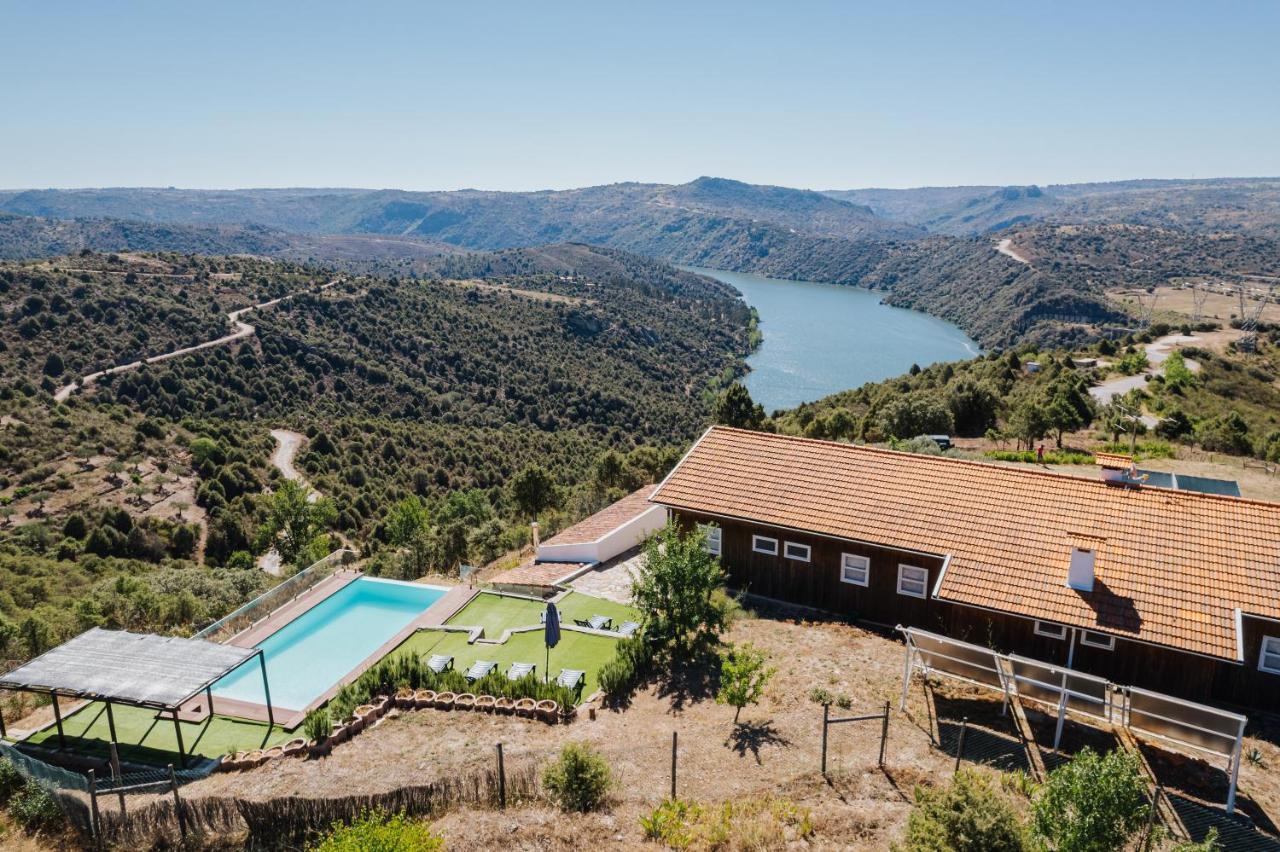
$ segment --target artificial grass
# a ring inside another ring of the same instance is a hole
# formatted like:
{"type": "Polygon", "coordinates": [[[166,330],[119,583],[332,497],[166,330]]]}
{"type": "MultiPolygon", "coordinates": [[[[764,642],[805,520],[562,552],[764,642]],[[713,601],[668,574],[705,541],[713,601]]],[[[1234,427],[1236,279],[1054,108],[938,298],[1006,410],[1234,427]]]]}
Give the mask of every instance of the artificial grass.
{"type": "Polygon", "coordinates": [[[613,657],[618,640],[614,638],[562,630],[560,642],[550,652],[550,670],[546,672],[546,653],[542,631],[534,631],[514,634],[503,644],[468,644],[466,634],[435,629],[423,629],[413,634],[391,653],[392,658],[404,652],[420,655],[443,654],[453,656],[455,669],[464,673],[474,663],[481,660],[496,661],[499,673],[505,673],[513,662],[535,663],[537,677],[556,677],[562,668],[583,670],[586,674],[582,697],[590,696],[598,687],[597,673],[600,667],[613,657]]]}
{"type": "MultiPolygon", "coordinates": [[[[445,623],[452,626],[483,626],[485,638],[498,639],[505,630],[517,627],[540,625],[540,615],[545,609],[545,603],[524,598],[508,596],[493,592],[482,592],[445,623]]],[[[611,601],[571,591],[557,605],[562,624],[573,624],[575,619],[585,620],[596,614],[612,618],[614,629],[626,620],[638,620],[638,612],[633,608],[611,601]]]]}
{"type": "MultiPolygon", "coordinates": [[[[112,705],[121,761],[161,766],[177,762],[177,742],[172,719],[167,716],[161,717],[153,710],[123,705],[112,705]]],[[[214,715],[200,723],[181,722],[183,741],[188,754],[211,758],[237,751],[245,751],[277,745],[292,738],[282,727],[276,726],[269,731],[265,723],[214,715]]],[[[92,702],[62,719],[68,750],[95,757],[109,757],[109,727],[104,703],[92,702]]],[[[28,737],[27,742],[53,749],[59,746],[56,726],[51,726],[28,737]]]]}

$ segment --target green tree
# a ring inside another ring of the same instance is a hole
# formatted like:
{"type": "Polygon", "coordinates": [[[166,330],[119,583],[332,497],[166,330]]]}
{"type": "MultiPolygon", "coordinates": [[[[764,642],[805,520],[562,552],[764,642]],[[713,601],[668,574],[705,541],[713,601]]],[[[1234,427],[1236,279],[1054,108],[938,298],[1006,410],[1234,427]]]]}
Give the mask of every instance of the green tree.
{"type": "Polygon", "coordinates": [[[1175,408],[1167,412],[1165,416],[1159,421],[1156,427],[1156,434],[1163,438],[1170,440],[1176,440],[1184,437],[1194,432],[1194,427],[1188,416],[1181,409],[1175,408]]]}
{"type": "Polygon", "coordinates": [[[908,818],[906,833],[901,848],[904,852],[1018,852],[1028,848],[1017,814],[1009,801],[995,788],[988,776],[978,771],[966,768],[957,772],[946,787],[932,789],[917,785],[914,792],[915,805],[908,818]]]}
{"type": "Polygon", "coordinates": [[[1195,429],[1196,439],[1205,450],[1241,455],[1246,455],[1252,452],[1248,423],[1237,411],[1232,410],[1217,417],[1203,421],[1195,429]]]}
{"type": "Polygon", "coordinates": [[[434,539],[428,511],[424,502],[418,496],[409,496],[395,503],[386,518],[386,528],[389,540],[392,545],[405,549],[409,562],[409,574],[416,578],[426,574],[428,569],[428,561],[434,545],[434,539]]]}
{"type": "Polygon", "coordinates": [[[714,411],[714,419],[717,424],[738,428],[757,430],[763,429],[766,421],[766,416],[762,406],[753,402],[748,390],[740,382],[735,382],[718,396],[714,411]]]}
{"type": "Polygon", "coordinates": [[[284,564],[295,565],[306,550],[336,518],[336,513],[331,502],[324,497],[310,501],[307,489],[292,480],[282,479],[269,497],[267,505],[267,520],[263,528],[268,541],[273,543],[284,564]]]}
{"type": "Polygon", "coordinates": [[[513,480],[511,485],[513,498],[522,515],[528,518],[536,518],[539,513],[558,504],[558,491],[554,480],[549,472],[540,465],[532,465],[523,469],[513,480]]]}
{"type": "Polygon", "coordinates": [[[313,852],[443,852],[445,845],[442,838],[431,831],[427,823],[410,819],[403,813],[392,815],[380,811],[366,812],[349,824],[334,823],[326,837],[309,848],[313,852]]]}
{"type": "Polygon", "coordinates": [[[6,656],[10,653],[15,642],[19,635],[19,627],[2,614],[0,614],[0,656],[6,656]]]}
{"type": "Polygon", "coordinates": [[[1167,356],[1164,362],[1163,376],[1166,388],[1175,393],[1180,393],[1186,388],[1195,384],[1196,378],[1187,365],[1185,358],[1180,351],[1174,351],[1167,356]]]}
{"type": "Polygon", "coordinates": [[[908,439],[924,434],[950,434],[954,426],[953,416],[944,399],[935,391],[915,391],[893,398],[880,412],[881,427],[886,435],[902,439],[908,439]]]}
{"type": "Polygon", "coordinates": [[[1008,426],[1011,433],[1018,439],[1026,442],[1029,448],[1052,428],[1049,419],[1042,406],[1033,400],[1027,399],[1018,404],[1010,415],[1008,426]]]}
{"type": "Polygon", "coordinates": [[[50,353],[46,359],[43,369],[44,374],[51,377],[59,377],[65,372],[65,365],[61,356],[57,353],[50,353]]]}
{"type": "Polygon", "coordinates": [[[767,684],[776,673],[776,668],[766,666],[767,657],[763,652],[748,644],[738,647],[730,647],[720,656],[720,683],[716,698],[717,703],[726,704],[735,708],[734,725],[738,723],[741,710],[746,706],[758,702],[767,684]]]}
{"type": "Polygon", "coordinates": [[[1048,848],[1062,852],[1108,852],[1122,848],[1147,821],[1149,809],[1146,783],[1136,757],[1119,749],[1100,755],[1087,746],[1069,762],[1053,770],[1034,798],[1032,806],[1032,828],[1034,833],[1048,848]]]}
{"type": "Polygon", "coordinates": [[[41,654],[53,645],[53,635],[52,630],[47,622],[39,616],[33,614],[24,619],[19,628],[19,634],[29,655],[33,656],[41,654]]]}
{"type": "Polygon", "coordinates": [[[1000,405],[999,395],[989,384],[962,377],[950,387],[947,403],[952,413],[955,431],[962,436],[976,436],[984,434],[986,430],[995,426],[1000,405]]]}
{"type": "Polygon", "coordinates": [[[706,551],[704,532],[700,528],[684,535],[674,521],[648,539],[645,545],[646,563],[633,581],[632,592],[634,605],[644,614],[648,634],[666,639],[677,656],[684,656],[696,649],[716,642],[727,624],[728,609],[720,591],[724,581],[724,574],[718,559],[706,551]]]}
{"type": "Polygon", "coordinates": [[[842,407],[836,409],[824,419],[822,428],[827,437],[834,439],[849,439],[854,437],[857,427],[857,419],[849,409],[842,407]]]}

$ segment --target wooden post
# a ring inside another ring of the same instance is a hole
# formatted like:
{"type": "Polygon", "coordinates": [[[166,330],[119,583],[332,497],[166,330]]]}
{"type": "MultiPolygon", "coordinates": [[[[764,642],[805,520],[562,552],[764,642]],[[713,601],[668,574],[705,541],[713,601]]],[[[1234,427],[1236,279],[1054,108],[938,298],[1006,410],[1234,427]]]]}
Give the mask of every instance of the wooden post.
{"type": "Polygon", "coordinates": [[[214,713],[212,691],[212,685],[209,685],[206,689],[206,693],[210,725],[212,722],[212,717],[214,713]]]}
{"type": "Polygon", "coordinates": [[[126,806],[125,795],[123,791],[123,780],[118,753],[117,745],[113,738],[110,744],[110,757],[112,776],[117,788],[117,792],[122,818],[126,813],[126,806]]]}
{"type": "Polygon", "coordinates": [[[878,762],[878,767],[884,767],[884,762],[889,724],[890,702],[886,701],[884,705],[884,715],[882,725],[882,732],[878,762]]]}
{"type": "Polygon", "coordinates": [[[5,725],[2,707],[0,707],[0,740],[1,740],[7,737],[7,733],[5,725]]]}
{"type": "Polygon", "coordinates": [[[56,691],[51,691],[52,709],[53,709],[58,735],[59,749],[65,749],[66,745],[62,719],[56,691]]]}
{"type": "Polygon", "coordinates": [[[94,841],[95,848],[101,848],[101,825],[98,805],[96,771],[91,767],[88,771],[90,800],[91,798],[90,822],[91,834],[94,841]]]}
{"type": "Polygon", "coordinates": [[[173,764],[168,764],[168,772],[174,804],[175,814],[179,827],[180,835],[184,842],[187,834],[185,821],[182,809],[182,805],[178,790],[178,786],[173,764]]]}
{"type": "Polygon", "coordinates": [[[963,717],[961,725],[958,740],[953,771],[958,771],[960,766],[967,729],[967,717],[963,717]]]}
{"type": "Polygon", "coordinates": [[[678,738],[678,732],[673,731],[671,761],[671,780],[670,799],[675,800],[677,796],[677,760],[678,738]]]}
{"type": "Polygon", "coordinates": [[[1157,816],[1158,812],[1159,804],[1162,793],[1162,786],[1157,784],[1153,796],[1147,824],[1144,830],[1142,841],[1139,845],[1139,852],[1146,852],[1157,816]]]}
{"type": "Polygon", "coordinates": [[[174,707],[173,714],[173,719],[178,750],[179,756],[179,765],[185,768],[186,764],[186,757],[178,709],[174,707]]]}
{"type": "Polygon", "coordinates": [[[506,810],[506,792],[504,763],[503,746],[501,742],[496,745],[497,755],[498,779],[499,789],[499,803],[500,809],[506,810]]]}
{"type": "Polygon", "coordinates": [[[109,728],[110,739],[111,743],[117,742],[117,738],[111,700],[106,700],[106,709],[109,728]]]}
{"type": "Polygon", "coordinates": [[[827,773],[827,755],[828,741],[829,719],[829,704],[823,703],[823,710],[822,732],[821,747],[821,774],[825,777],[827,773]]]}

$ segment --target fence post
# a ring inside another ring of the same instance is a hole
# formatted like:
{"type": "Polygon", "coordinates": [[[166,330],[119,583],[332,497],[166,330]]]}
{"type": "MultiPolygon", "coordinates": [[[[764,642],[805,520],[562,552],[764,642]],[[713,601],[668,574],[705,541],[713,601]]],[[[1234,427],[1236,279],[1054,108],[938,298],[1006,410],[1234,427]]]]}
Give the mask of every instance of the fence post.
{"type": "Polygon", "coordinates": [[[98,804],[96,772],[91,767],[88,771],[90,801],[90,826],[95,848],[101,848],[101,828],[98,804]]]}
{"type": "Polygon", "coordinates": [[[673,731],[672,741],[671,764],[671,782],[670,799],[675,800],[677,796],[677,762],[678,732],[673,731]]]}
{"type": "Polygon", "coordinates": [[[825,777],[827,773],[827,758],[829,717],[829,704],[823,703],[823,713],[821,755],[821,774],[825,777]]]}
{"type": "Polygon", "coordinates": [[[114,739],[109,743],[110,749],[110,762],[113,780],[117,787],[117,792],[122,818],[126,813],[126,807],[125,794],[122,789],[123,785],[123,779],[119,761],[117,744],[114,739]]]}
{"type": "Polygon", "coordinates": [[[882,725],[882,732],[878,762],[878,767],[883,767],[889,726],[890,701],[886,701],[884,705],[884,715],[882,725]]]}
{"type": "Polygon", "coordinates": [[[498,778],[499,792],[499,801],[500,809],[506,810],[506,794],[505,775],[503,745],[499,742],[496,747],[497,755],[498,778]]]}
{"type": "Polygon", "coordinates": [[[953,772],[959,769],[962,756],[967,729],[967,717],[963,717],[959,734],[953,772]]]}
{"type": "Polygon", "coordinates": [[[1161,784],[1157,784],[1152,799],[1151,809],[1141,842],[1139,846],[1139,852],[1146,852],[1157,816],[1160,798],[1163,792],[1161,784]]]}
{"type": "Polygon", "coordinates": [[[175,771],[172,762],[167,767],[174,804],[175,814],[178,824],[181,838],[185,842],[187,834],[185,821],[182,808],[175,771]]]}

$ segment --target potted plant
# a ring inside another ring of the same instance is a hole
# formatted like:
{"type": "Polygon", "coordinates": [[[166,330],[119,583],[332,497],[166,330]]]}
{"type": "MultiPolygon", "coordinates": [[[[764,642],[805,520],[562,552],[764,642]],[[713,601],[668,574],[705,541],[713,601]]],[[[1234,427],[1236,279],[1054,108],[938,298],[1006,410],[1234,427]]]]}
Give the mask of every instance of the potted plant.
{"type": "Polygon", "coordinates": [[[447,710],[452,708],[456,695],[452,692],[446,691],[436,693],[434,705],[437,709],[447,710]]]}
{"type": "Polygon", "coordinates": [[[526,697],[516,700],[514,706],[514,711],[516,715],[528,717],[533,716],[537,705],[535,699],[526,697]]]}
{"type": "Polygon", "coordinates": [[[415,695],[413,690],[407,687],[403,687],[397,691],[395,698],[395,705],[401,709],[414,709],[416,705],[415,695]]]}
{"type": "Polygon", "coordinates": [[[265,763],[280,757],[284,754],[284,750],[282,746],[276,745],[278,746],[273,746],[263,751],[263,757],[262,762],[265,763]]]}
{"type": "Polygon", "coordinates": [[[494,711],[501,714],[511,714],[514,710],[514,700],[505,696],[496,698],[494,711]]]}
{"type": "Polygon", "coordinates": [[[494,712],[496,700],[494,696],[488,695],[480,695],[476,697],[474,708],[478,711],[490,713],[494,712]]]}
{"type": "Polygon", "coordinates": [[[284,756],[292,756],[299,755],[306,751],[308,747],[309,740],[304,737],[297,737],[286,742],[282,747],[282,752],[284,756]]]}
{"type": "Polygon", "coordinates": [[[538,717],[543,720],[550,723],[554,723],[558,717],[559,706],[558,702],[548,699],[537,701],[535,708],[538,717]]]}
{"type": "Polygon", "coordinates": [[[428,689],[419,689],[414,694],[416,707],[420,709],[432,707],[435,701],[436,695],[435,691],[428,689]]]}
{"type": "Polygon", "coordinates": [[[393,696],[379,696],[373,700],[376,712],[376,718],[380,718],[394,706],[395,702],[393,696]]]}
{"type": "Polygon", "coordinates": [[[463,693],[455,696],[453,705],[455,709],[462,710],[470,710],[474,708],[476,701],[476,695],[469,693],[463,693]]]}
{"type": "Polygon", "coordinates": [[[559,709],[559,721],[562,723],[569,723],[576,717],[577,709],[575,705],[571,704],[562,704],[559,709]]]}

